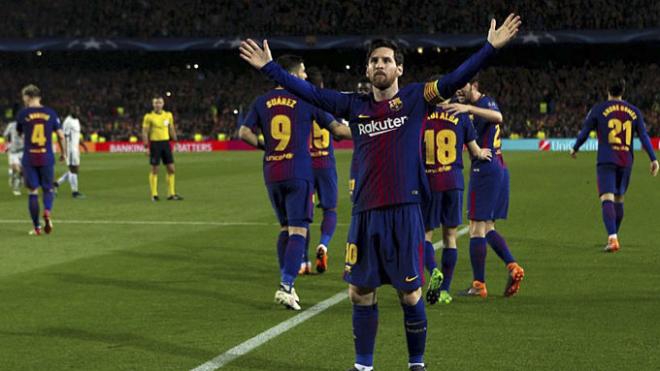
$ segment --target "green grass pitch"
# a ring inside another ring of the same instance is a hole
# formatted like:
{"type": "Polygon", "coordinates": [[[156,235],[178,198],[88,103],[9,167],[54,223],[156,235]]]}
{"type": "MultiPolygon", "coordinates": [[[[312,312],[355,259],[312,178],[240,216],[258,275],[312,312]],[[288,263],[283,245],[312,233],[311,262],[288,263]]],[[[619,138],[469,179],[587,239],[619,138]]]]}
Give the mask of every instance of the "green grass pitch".
{"type": "MultiPolygon", "coordinates": [[[[30,226],[26,197],[13,197],[5,182],[0,189],[0,370],[189,370],[297,314],[272,303],[278,279],[275,244],[278,231],[262,180],[260,155],[256,151],[207,154],[177,154],[177,189],[186,201],[151,203],[148,196],[147,159],[143,154],[112,155],[93,154],[82,157],[80,184],[88,199],[72,200],[66,184],[55,201],[53,235],[28,237],[30,226]]],[[[452,304],[427,307],[429,326],[426,360],[430,370],[657,370],[660,364],[660,251],[657,215],[660,211],[660,180],[649,177],[647,156],[639,152],[626,202],[626,214],[620,235],[622,252],[610,255],[600,252],[606,240],[596,193],[594,153],[582,153],[576,162],[559,153],[505,153],[512,181],[510,219],[497,225],[527,273],[520,294],[512,299],[502,298],[506,270],[491,249],[488,256],[487,279],[489,299],[456,298],[452,304]]],[[[350,304],[346,300],[225,366],[223,370],[346,370],[353,364],[350,304]]],[[[341,278],[350,207],[346,186],[350,152],[338,151],[340,193],[339,226],[330,248],[330,270],[324,275],[301,277],[296,284],[305,309],[347,288],[341,278]]],[[[407,357],[401,311],[391,287],[379,290],[380,319],[375,364],[378,371],[406,370],[407,357]]],[[[452,291],[466,288],[471,280],[467,236],[459,238],[459,260],[452,291]]],[[[319,213],[312,229],[312,244],[318,240],[319,213]]],[[[166,190],[163,173],[160,177],[161,197],[166,190]]]]}

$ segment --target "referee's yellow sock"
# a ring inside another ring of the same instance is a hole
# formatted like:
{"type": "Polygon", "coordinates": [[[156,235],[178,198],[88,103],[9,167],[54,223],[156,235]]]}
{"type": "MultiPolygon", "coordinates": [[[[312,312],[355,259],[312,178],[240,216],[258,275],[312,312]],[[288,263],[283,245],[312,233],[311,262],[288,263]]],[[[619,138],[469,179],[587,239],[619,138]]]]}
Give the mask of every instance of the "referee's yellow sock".
{"type": "Polygon", "coordinates": [[[168,197],[176,194],[175,189],[175,174],[167,174],[168,195],[168,197]]]}
{"type": "Polygon", "coordinates": [[[149,183],[152,197],[158,195],[158,175],[151,172],[149,174],[149,183]]]}

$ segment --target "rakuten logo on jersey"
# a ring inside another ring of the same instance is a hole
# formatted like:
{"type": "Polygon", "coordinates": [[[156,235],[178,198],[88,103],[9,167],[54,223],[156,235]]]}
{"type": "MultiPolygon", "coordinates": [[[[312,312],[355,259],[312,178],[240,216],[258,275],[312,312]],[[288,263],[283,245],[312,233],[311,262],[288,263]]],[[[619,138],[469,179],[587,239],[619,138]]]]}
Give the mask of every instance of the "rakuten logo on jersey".
{"type": "Polygon", "coordinates": [[[406,115],[402,117],[390,118],[380,121],[372,121],[365,123],[359,123],[358,126],[359,131],[359,135],[368,135],[372,137],[396,130],[405,124],[408,118],[406,115]]]}

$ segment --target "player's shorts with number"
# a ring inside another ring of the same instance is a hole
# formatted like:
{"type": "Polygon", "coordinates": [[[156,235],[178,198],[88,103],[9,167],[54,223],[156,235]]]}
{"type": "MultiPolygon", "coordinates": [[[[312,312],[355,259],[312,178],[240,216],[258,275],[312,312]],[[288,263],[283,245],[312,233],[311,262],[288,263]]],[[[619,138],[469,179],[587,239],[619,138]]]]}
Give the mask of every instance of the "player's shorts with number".
{"type": "Polygon", "coordinates": [[[51,166],[23,166],[23,171],[25,183],[26,187],[30,189],[36,189],[41,186],[43,190],[48,190],[52,189],[53,182],[54,178],[54,166],[50,165],[51,166]]]}
{"type": "Polygon", "coordinates": [[[23,152],[13,153],[9,152],[11,153],[8,153],[8,160],[9,166],[16,166],[16,165],[20,166],[22,161],[23,156],[23,152]]]}
{"type": "Polygon", "coordinates": [[[337,176],[337,172],[335,167],[325,168],[313,169],[314,188],[318,196],[318,207],[325,209],[335,209],[337,206],[338,193],[337,176]]]}
{"type": "Polygon", "coordinates": [[[161,162],[166,165],[174,163],[174,160],[171,147],[169,141],[151,141],[150,144],[150,164],[155,166],[160,164],[161,162]]]}
{"type": "Polygon", "coordinates": [[[313,189],[310,181],[302,179],[293,179],[284,181],[271,183],[266,184],[270,200],[279,222],[281,226],[306,227],[312,222],[312,213],[313,209],[312,198],[313,189]]]}
{"type": "Polygon", "coordinates": [[[468,216],[469,220],[484,221],[502,219],[506,219],[508,215],[510,183],[508,168],[495,164],[492,166],[474,167],[471,169],[468,195],[468,216]]]}
{"type": "Polygon", "coordinates": [[[616,195],[623,195],[626,193],[630,180],[632,167],[622,167],[611,164],[601,164],[597,166],[597,179],[599,196],[606,193],[612,193],[616,195]]]}
{"type": "Polygon", "coordinates": [[[459,189],[455,189],[442,192],[432,192],[429,197],[421,205],[425,228],[427,231],[435,229],[441,226],[448,227],[456,227],[462,223],[463,191],[459,189]]]}
{"type": "Polygon", "coordinates": [[[344,280],[353,285],[364,288],[376,288],[384,284],[390,284],[400,291],[414,291],[423,284],[423,263],[424,233],[423,222],[419,204],[404,204],[394,206],[363,211],[352,216],[346,250],[344,280]]]}

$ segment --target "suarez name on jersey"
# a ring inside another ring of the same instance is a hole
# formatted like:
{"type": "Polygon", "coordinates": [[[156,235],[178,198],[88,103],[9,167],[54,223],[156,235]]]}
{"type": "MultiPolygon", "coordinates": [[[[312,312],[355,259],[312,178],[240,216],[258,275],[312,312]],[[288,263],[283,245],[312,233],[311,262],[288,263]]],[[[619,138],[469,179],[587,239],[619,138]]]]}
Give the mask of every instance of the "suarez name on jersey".
{"type": "Polygon", "coordinates": [[[252,130],[259,128],[264,137],[265,151],[263,160],[264,164],[264,179],[267,184],[292,179],[299,179],[312,180],[312,162],[309,149],[310,143],[310,135],[314,120],[320,128],[327,128],[334,120],[332,116],[314,107],[283,89],[277,88],[257,98],[253,104],[243,124],[252,130]]]}

